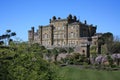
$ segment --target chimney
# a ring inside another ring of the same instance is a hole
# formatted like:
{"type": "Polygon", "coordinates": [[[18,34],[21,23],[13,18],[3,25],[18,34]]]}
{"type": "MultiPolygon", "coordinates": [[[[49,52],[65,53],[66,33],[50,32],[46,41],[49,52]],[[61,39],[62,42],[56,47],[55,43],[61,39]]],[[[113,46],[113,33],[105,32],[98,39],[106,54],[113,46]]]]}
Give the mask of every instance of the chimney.
{"type": "Polygon", "coordinates": [[[87,24],[87,21],[85,19],[84,24],[87,24]]]}
{"type": "Polygon", "coordinates": [[[34,32],[34,27],[31,27],[33,34],[34,32]]]}

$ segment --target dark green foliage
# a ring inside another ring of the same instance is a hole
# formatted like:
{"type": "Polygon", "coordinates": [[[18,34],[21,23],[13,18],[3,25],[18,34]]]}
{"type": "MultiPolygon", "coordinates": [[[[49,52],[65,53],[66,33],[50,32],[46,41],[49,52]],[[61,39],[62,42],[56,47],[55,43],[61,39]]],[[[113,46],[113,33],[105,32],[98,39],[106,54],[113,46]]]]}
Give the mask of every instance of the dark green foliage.
{"type": "Polygon", "coordinates": [[[43,57],[43,53],[47,52],[46,51],[46,48],[45,47],[40,45],[37,43],[33,44],[32,45],[27,47],[28,48],[28,52],[30,52],[42,57],[43,57]]]}
{"type": "Polygon", "coordinates": [[[74,52],[74,48],[70,47],[68,49],[69,54],[70,53],[74,52]]]}
{"type": "Polygon", "coordinates": [[[102,35],[102,37],[105,43],[107,43],[109,41],[113,41],[113,34],[109,32],[105,33],[102,35]]]}
{"type": "Polygon", "coordinates": [[[109,48],[113,42],[113,34],[109,32],[102,34],[102,36],[98,38],[98,54],[101,54],[101,46],[105,44],[108,46],[106,46],[108,50],[109,51],[105,54],[110,53],[109,50],[109,48]]]}
{"type": "Polygon", "coordinates": [[[113,67],[113,62],[114,64],[113,60],[109,54],[107,57],[109,64],[109,66],[113,67]]]}
{"type": "Polygon", "coordinates": [[[59,48],[59,51],[62,53],[66,53],[68,52],[64,49],[66,48],[59,48]]]}
{"type": "Polygon", "coordinates": [[[74,47],[68,47],[64,48],[67,53],[71,53],[74,52],[74,47]]]}
{"type": "Polygon", "coordinates": [[[90,49],[90,53],[92,58],[95,58],[97,55],[97,46],[91,46],[90,49]]]}
{"type": "Polygon", "coordinates": [[[54,56],[54,60],[57,61],[57,58],[60,53],[67,53],[66,49],[62,48],[58,48],[56,47],[52,49],[51,48],[51,52],[54,56]]]}
{"type": "Polygon", "coordinates": [[[3,45],[5,43],[2,41],[0,41],[0,45],[3,45]]]}
{"type": "Polygon", "coordinates": [[[41,56],[43,53],[45,48],[44,47],[37,44],[34,44],[31,46],[26,43],[17,43],[17,45],[13,43],[14,44],[11,44],[8,48],[6,47],[2,47],[0,50],[0,80],[59,80],[57,76],[56,69],[57,67],[55,65],[51,63],[51,64],[47,61],[42,59],[42,56],[41,56]]]}
{"type": "Polygon", "coordinates": [[[67,62],[69,64],[76,64],[76,65],[80,64],[87,63],[87,57],[86,59],[85,55],[81,55],[80,53],[74,53],[71,55],[66,55],[68,56],[64,59],[61,59],[66,63],[67,62]]]}
{"type": "Polygon", "coordinates": [[[54,56],[54,60],[57,61],[57,58],[59,54],[59,48],[54,48],[52,51],[52,52],[54,56]]]}
{"type": "Polygon", "coordinates": [[[13,39],[9,39],[12,37],[16,35],[16,33],[15,32],[11,32],[11,30],[6,30],[6,33],[1,35],[0,34],[0,38],[1,42],[0,40],[0,45],[6,44],[4,41],[4,39],[7,39],[7,44],[9,45],[12,40],[13,39]]]}
{"type": "Polygon", "coordinates": [[[11,64],[13,65],[8,67],[9,72],[8,76],[9,75],[11,76],[11,80],[21,80],[19,79],[24,80],[42,80],[42,79],[46,80],[50,80],[54,79],[54,75],[53,77],[54,72],[54,68],[49,63],[42,59],[38,56],[34,54],[31,53],[27,54],[23,54],[19,56],[19,60],[18,58],[14,59],[12,63],[11,64]]]}

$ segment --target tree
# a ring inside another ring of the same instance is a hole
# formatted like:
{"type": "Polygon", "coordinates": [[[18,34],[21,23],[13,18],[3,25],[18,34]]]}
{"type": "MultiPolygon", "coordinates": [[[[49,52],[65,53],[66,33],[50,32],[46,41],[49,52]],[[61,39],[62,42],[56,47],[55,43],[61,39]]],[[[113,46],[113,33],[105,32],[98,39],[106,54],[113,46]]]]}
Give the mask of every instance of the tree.
{"type": "Polygon", "coordinates": [[[119,53],[120,52],[120,39],[118,37],[116,38],[116,37],[113,37],[113,34],[109,32],[105,33],[98,39],[98,45],[99,47],[98,48],[99,51],[98,51],[100,53],[101,51],[103,51],[103,53],[106,53],[107,54],[119,53]],[[101,46],[102,46],[102,50],[101,50],[101,46]],[[102,45],[103,45],[103,46],[102,45]]]}
{"type": "Polygon", "coordinates": [[[54,48],[52,51],[52,52],[54,56],[54,60],[57,61],[57,58],[59,54],[59,48],[54,48]]]}
{"type": "Polygon", "coordinates": [[[46,50],[45,54],[46,52],[45,57],[47,57],[48,61],[49,61],[53,60],[51,59],[53,55],[52,53],[52,49],[46,49],[46,50]]]}
{"type": "Polygon", "coordinates": [[[101,46],[105,44],[106,44],[107,50],[108,48],[113,41],[113,34],[109,32],[106,33],[102,34],[102,36],[98,38],[98,54],[101,54],[101,46]]]}
{"type": "MultiPolygon", "coordinates": [[[[10,43],[8,43],[12,41],[11,37],[15,36],[17,34],[15,32],[11,32],[11,30],[6,30],[6,33],[1,35],[0,38],[1,42],[2,40],[4,43],[3,44],[5,43],[7,42],[4,42],[4,41],[8,40],[7,41],[8,46],[10,43]]],[[[1,44],[1,45],[2,45],[2,44],[1,44]]]]}
{"type": "Polygon", "coordinates": [[[57,58],[60,53],[66,53],[67,52],[64,48],[60,48],[56,47],[50,50],[52,51],[50,51],[54,56],[54,60],[57,61],[57,58]]]}
{"type": "Polygon", "coordinates": [[[94,56],[97,54],[96,49],[97,51],[97,46],[91,46],[90,49],[90,53],[93,57],[94,56]]]}
{"type": "Polygon", "coordinates": [[[42,52],[43,52],[43,48],[45,47],[41,47],[37,44],[33,44],[35,45],[30,46],[26,43],[14,43],[10,45],[10,46],[2,48],[1,50],[0,48],[0,80],[59,80],[57,76],[56,69],[55,65],[51,64],[45,60],[42,59],[41,56],[38,55],[38,46],[39,46],[41,50],[39,51],[42,52]],[[33,46],[34,48],[31,47],[33,46]]]}
{"type": "Polygon", "coordinates": [[[62,53],[67,53],[67,50],[64,48],[59,48],[59,52],[62,53]]]}
{"type": "Polygon", "coordinates": [[[120,53],[120,39],[118,38],[114,38],[114,40],[107,45],[106,44],[107,48],[107,52],[110,54],[116,53],[120,53]]]}
{"type": "Polygon", "coordinates": [[[74,52],[74,47],[66,47],[64,48],[66,52],[67,53],[69,53],[67,54],[74,52]]]}
{"type": "Polygon", "coordinates": [[[0,41],[0,45],[3,45],[5,43],[2,41],[0,41]]]}
{"type": "Polygon", "coordinates": [[[45,47],[40,45],[41,44],[36,43],[34,44],[33,44],[28,48],[29,50],[29,52],[31,52],[37,55],[42,57],[43,59],[44,53],[46,53],[46,48],[45,47]]]}
{"type": "Polygon", "coordinates": [[[98,54],[101,54],[101,46],[104,45],[104,41],[103,37],[99,37],[98,40],[98,54]]]}

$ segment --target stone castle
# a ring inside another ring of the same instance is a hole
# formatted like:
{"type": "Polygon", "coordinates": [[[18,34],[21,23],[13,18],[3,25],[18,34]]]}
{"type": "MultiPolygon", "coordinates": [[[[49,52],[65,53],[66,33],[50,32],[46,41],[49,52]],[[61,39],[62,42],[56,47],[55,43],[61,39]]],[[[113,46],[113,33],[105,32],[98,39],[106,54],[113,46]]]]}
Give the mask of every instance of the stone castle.
{"type": "Polygon", "coordinates": [[[97,45],[97,42],[98,36],[96,36],[96,32],[97,26],[93,26],[91,23],[91,25],[87,24],[87,23],[86,19],[84,22],[79,21],[76,16],[72,16],[70,13],[67,18],[63,19],[59,18],[61,17],[55,18],[57,17],[53,16],[52,19],[50,19],[50,23],[48,25],[44,26],[39,26],[39,28],[36,32],[34,29],[34,27],[30,28],[32,29],[28,31],[28,37],[29,43],[38,43],[48,48],[55,47],[76,47],[76,52],[77,50],[77,49],[81,51],[81,52],[86,51],[85,45],[89,45],[87,44],[93,45],[97,45]],[[93,40],[89,40],[90,37],[93,40]],[[80,48],[82,49],[79,49],[80,48]]]}

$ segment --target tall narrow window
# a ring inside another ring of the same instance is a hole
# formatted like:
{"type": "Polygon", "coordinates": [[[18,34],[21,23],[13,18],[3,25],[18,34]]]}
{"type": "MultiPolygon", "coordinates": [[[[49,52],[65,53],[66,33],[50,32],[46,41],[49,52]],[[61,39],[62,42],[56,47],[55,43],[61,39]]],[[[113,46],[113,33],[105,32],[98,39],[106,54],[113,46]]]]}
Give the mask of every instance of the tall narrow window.
{"type": "Polygon", "coordinates": [[[60,30],[60,27],[58,27],[58,30],[60,30]]]}
{"type": "Polygon", "coordinates": [[[63,27],[63,31],[65,29],[63,25],[62,29],[63,27]]]}
{"type": "Polygon", "coordinates": [[[74,37],[74,33],[72,31],[71,33],[71,38],[73,38],[74,37]]]}
{"type": "Polygon", "coordinates": [[[47,34],[45,34],[45,40],[47,38],[47,34]]]}
{"type": "Polygon", "coordinates": [[[73,27],[75,26],[71,26],[71,29],[75,28],[73,27]]]}

